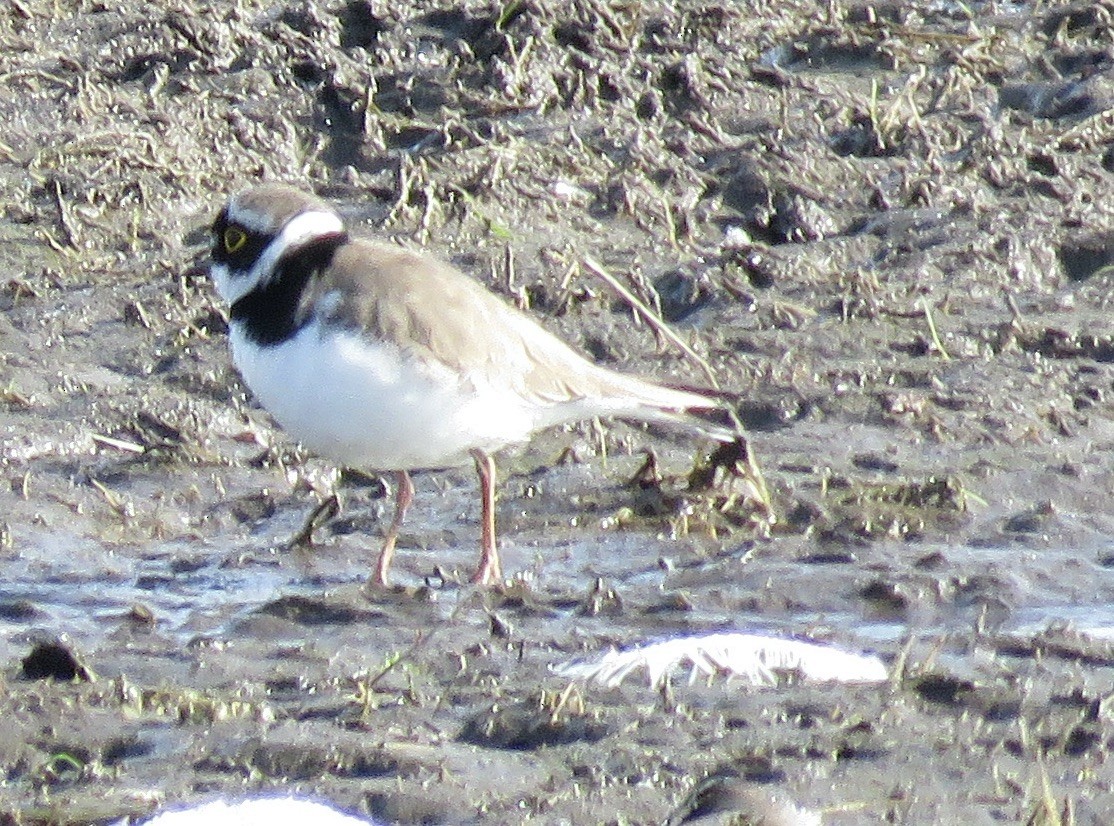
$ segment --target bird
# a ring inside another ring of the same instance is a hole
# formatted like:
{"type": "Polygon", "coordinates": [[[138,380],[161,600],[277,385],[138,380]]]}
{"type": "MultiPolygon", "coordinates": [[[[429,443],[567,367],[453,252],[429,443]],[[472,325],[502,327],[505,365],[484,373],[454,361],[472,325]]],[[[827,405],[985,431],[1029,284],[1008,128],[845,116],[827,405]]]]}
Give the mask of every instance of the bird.
{"type": "Polygon", "coordinates": [[[251,393],[287,434],[316,455],[346,467],[395,476],[395,507],[370,583],[387,587],[398,534],[414,495],[411,472],[476,465],[481,495],[481,553],[472,582],[488,586],[503,580],[495,529],[495,468],[493,454],[552,426],[603,416],[675,424],[727,443],[736,438],[732,429],[698,418],[699,411],[715,411],[722,404],[711,391],[672,388],[602,367],[579,353],[527,315],[460,270],[427,253],[350,233],[337,209],[303,189],[283,183],[259,183],[237,193],[226,202],[211,226],[210,276],[228,309],[231,359],[251,393]]]}

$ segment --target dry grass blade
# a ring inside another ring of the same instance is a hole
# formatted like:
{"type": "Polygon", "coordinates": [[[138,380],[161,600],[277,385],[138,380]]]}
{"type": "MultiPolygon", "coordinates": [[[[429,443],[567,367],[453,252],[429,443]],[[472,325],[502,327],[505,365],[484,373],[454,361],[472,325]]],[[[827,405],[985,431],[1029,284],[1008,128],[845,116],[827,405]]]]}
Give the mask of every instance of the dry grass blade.
{"type": "Polygon", "coordinates": [[[92,434],[91,438],[96,444],[116,449],[124,452],[138,454],[142,454],[147,450],[144,446],[133,442],[119,439],[99,434],[92,434]]]}
{"type": "Polygon", "coordinates": [[[718,390],[720,386],[713,369],[698,353],[670,328],[668,324],[625,287],[600,264],[591,257],[585,256],[582,260],[584,266],[591,272],[609,285],[625,301],[656,331],[676,346],[701,369],[711,387],[718,390]]]}
{"type": "Polygon", "coordinates": [[[934,347],[944,361],[950,361],[951,357],[944,346],[936,327],[932,312],[927,299],[922,299],[921,303],[922,309],[929,331],[933,347],[934,347]]]}

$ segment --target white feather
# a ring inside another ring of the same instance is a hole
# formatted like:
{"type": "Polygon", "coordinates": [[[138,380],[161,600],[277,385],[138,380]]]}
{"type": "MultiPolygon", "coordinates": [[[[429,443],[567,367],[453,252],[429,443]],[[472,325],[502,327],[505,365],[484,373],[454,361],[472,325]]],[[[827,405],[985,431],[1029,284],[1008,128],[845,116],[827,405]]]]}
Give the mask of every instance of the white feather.
{"type": "Polygon", "coordinates": [[[762,686],[776,685],[779,675],[791,674],[808,681],[869,683],[888,680],[887,668],[878,657],[844,651],[835,647],[798,640],[740,633],[717,633],[708,635],[680,637],[620,651],[613,648],[593,661],[573,661],[556,666],[553,671],[563,677],[594,682],[610,688],[617,687],[632,673],[645,669],[650,686],[659,687],[670,673],[681,667],[689,668],[689,681],[720,676],[743,679],[752,684],[762,686]]]}
{"type": "Polygon", "coordinates": [[[143,826],[307,826],[375,826],[375,822],[344,814],[323,803],[288,797],[263,797],[232,802],[216,800],[201,804],[167,811],[159,814],[143,822],[143,826]]]}

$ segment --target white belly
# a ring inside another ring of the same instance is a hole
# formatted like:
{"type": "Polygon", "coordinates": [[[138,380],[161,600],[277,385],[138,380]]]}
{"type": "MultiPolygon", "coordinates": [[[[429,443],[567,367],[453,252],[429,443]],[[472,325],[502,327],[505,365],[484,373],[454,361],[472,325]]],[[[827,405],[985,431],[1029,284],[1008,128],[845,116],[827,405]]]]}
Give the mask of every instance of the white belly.
{"type": "Polygon", "coordinates": [[[289,435],[320,455],[342,465],[380,471],[444,468],[470,463],[469,451],[474,448],[489,452],[530,437],[534,418],[522,399],[504,390],[471,386],[469,381],[441,365],[423,363],[390,344],[372,344],[349,332],[334,332],[321,336],[315,324],[303,329],[292,339],[274,347],[261,347],[247,339],[239,325],[233,323],[230,338],[234,362],[252,392],[289,435]]]}

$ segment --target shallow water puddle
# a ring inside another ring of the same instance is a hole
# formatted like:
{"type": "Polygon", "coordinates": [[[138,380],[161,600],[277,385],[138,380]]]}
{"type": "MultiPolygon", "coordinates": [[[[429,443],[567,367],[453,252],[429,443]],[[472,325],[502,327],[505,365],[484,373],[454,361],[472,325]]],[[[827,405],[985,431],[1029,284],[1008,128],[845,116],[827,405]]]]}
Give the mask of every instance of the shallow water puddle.
{"type": "MultiPolygon", "coordinates": [[[[929,575],[898,563],[865,575],[861,565],[819,565],[763,555],[763,549],[724,549],[693,539],[673,541],[633,532],[598,532],[582,526],[523,531],[504,538],[504,564],[508,573],[522,573],[550,610],[549,634],[592,629],[608,637],[667,635],[676,629],[729,629],[788,634],[835,635],[845,641],[858,639],[864,648],[896,646],[910,633],[922,638],[970,629],[975,622],[990,623],[996,632],[1033,635],[1048,627],[1067,625],[1105,639],[1114,627],[1113,574],[1084,560],[1095,559],[1099,549],[1029,552],[1021,565],[1016,549],[941,547],[947,570],[929,575]],[[873,575],[893,585],[882,608],[863,595],[873,575]],[[611,593],[609,604],[586,610],[600,587],[611,593]]],[[[221,637],[262,606],[280,597],[318,598],[334,590],[359,586],[374,555],[367,537],[334,538],[312,553],[278,552],[261,537],[169,543],[142,549],[101,546],[93,540],[47,532],[23,543],[18,554],[8,557],[0,593],[0,647],[10,658],[20,655],[30,637],[66,635],[80,645],[96,648],[130,616],[149,611],[160,634],[186,642],[199,636],[221,637]]],[[[468,571],[476,549],[465,539],[461,547],[401,548],[396,581],[415,585],[439,566],[468,571]]],[[[438,604],[427,606],[431,623],[444,621],[467,592],[428,578],[438,604]]],[[[458,525],[445,527],[448,535],[467,532],[458,525]]]]}

